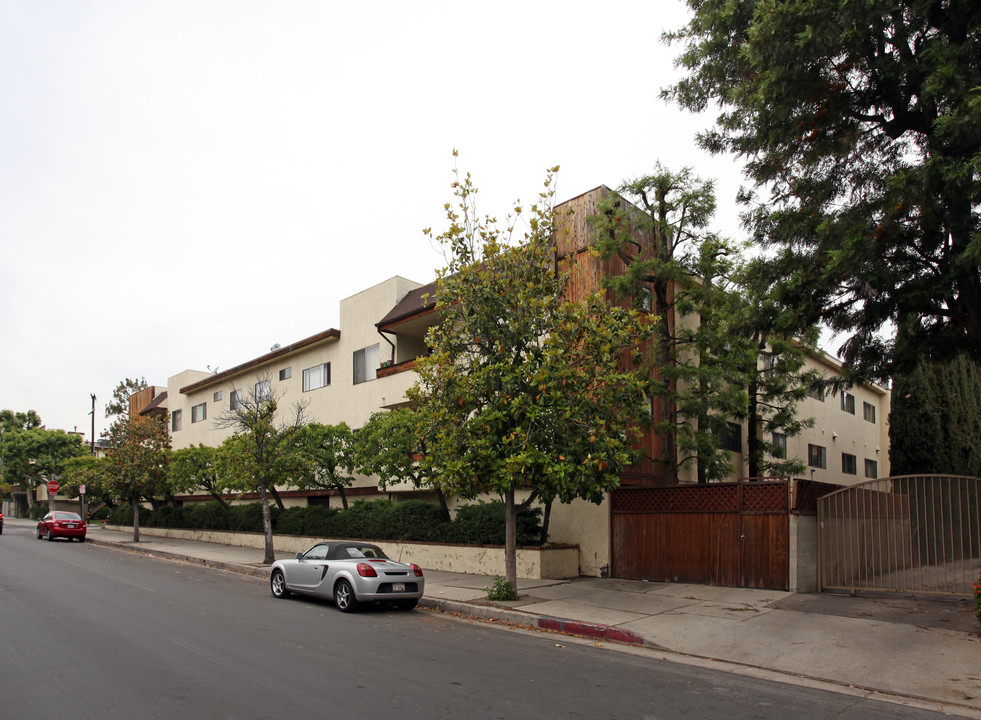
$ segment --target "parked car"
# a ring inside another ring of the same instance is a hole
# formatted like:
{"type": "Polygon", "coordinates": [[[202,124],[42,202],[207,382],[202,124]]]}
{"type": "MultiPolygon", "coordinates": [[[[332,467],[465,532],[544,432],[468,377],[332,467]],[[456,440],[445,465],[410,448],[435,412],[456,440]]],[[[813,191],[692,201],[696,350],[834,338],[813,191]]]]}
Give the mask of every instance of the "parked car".
{"type": "Polygon", "coordinates": [[[81,542],[85,542],[86,530],[86,525],[78,513],[64,511],[55,511],[47,513],[37,524],[37,538],[41,539],[43,537],[50,541],[57,537],[64,537],[81,542]]]}
{"type": "Polygon", "coordinates": [[[272,594],[277,598],[286,598],[292,593],[301,593],[333,599],[337,608],[343,612],[354,612],[360,603],[373,602],[389,603],[406,610],[414,609],[424,592],[424,578],[422,569],[418,565],[390,560],[379,547],[365,543],[345,541],[330,541],[316,544],[304,553],[297,553],[296,559],[276,561],[271,567],[270,582],[272,594]]]}

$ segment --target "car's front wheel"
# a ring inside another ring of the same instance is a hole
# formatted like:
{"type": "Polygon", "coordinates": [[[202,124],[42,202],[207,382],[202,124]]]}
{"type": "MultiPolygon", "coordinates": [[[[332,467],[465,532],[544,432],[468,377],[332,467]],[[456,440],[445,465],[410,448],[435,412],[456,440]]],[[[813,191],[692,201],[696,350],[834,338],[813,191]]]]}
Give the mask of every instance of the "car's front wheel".
{"type": "Polygon", "coordinates": [[[42,539],[42,533],[40,528],[38,528],[37,531],[37,539],[42,539]]]}
{"type": "Polygon", "coordinates": [[[46,538],[49,542],[54,540],[54,536],[52,534],[50,529],[48,529],[46,534],[46,538]]]}
{"type": "Polygon", "coordinates": [[[271,591],[274,596],[279,599],[288,598],[291,594],[286,585],[284,575],[281,570],[276,569],[271,575],[270,579],[271,591]]]}
{"type": "Polygon", "coordinates": [[[345,612],[353,612],[357,610],[358,602],[354,593],[353,588],[348,580],[341,578],[334,587],[334,598],[335,604],[340,611],[345,612]]]}

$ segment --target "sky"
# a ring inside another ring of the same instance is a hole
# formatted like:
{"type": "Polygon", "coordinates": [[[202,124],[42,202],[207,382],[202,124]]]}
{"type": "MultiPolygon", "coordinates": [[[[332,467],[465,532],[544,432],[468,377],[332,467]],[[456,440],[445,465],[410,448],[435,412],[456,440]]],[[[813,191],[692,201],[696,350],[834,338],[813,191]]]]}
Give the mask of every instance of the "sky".
{"type": "Polygon", "coordinates": [[[144,377],[153,386],[186,369],[226,369],[337,325],[340,300],[398,274],[424,284],[445,264],[422,230],[442,231],[455,167],[474,176],[481,213],[504,218],[515,200],[536,200],[548,167],[558,165],[557,202],[649,173],[657,160],[673,170],[689,165],[702,177],[716,179],[719,208],[713,229],[741,239],[735,196],[742,176],[734,158],[710,157],[695,146],[695,133],[711,125],[712,117],[693,115],[660,100],[659,91],[681,76],[672,63],[681,48],[660,43],[661,31],[682,28],[689,15],[681,1],[390,2],[214,0],[0,0],[0,408],[37,411],[47,427],[90,433],[91,393],[96,395],[96,436],[108,426],[103,411],[120,379],[144,377]]]}

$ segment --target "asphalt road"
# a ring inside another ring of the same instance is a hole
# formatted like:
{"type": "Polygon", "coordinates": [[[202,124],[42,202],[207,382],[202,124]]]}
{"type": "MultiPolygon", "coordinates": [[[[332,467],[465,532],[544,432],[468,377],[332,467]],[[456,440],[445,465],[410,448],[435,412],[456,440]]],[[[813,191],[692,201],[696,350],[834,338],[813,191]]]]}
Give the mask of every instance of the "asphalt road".
{"type": "Polygon", "coordinates": [[[371,608],[354,615],[340,614],[330,603],[306,599],[275,600],[264,582],[253,578],[86,544],[38,541],[29,528],[6,526],[0,538],[0,716],[6,720],[233,718],[455,719],[627,718],[641,720],[685,718],[820,718],[887,719],[945,717],[935,713],[661,661],[652,653],[625,652],[571,641],[559,635],[497,629],[419,610],[408,612],[371,608]]]}

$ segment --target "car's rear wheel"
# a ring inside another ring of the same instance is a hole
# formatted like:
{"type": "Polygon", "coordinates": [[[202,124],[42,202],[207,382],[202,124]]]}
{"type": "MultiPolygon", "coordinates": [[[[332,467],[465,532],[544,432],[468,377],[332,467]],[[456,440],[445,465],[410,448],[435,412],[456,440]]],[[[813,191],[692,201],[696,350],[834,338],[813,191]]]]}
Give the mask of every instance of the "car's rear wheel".
{"type": "Polygon", "coordinates": [[[281,570],[276,569],[271,575],[270,579],[271,591],[274,597],[281,599],[289,597],[291,593],[286,585],[284,575],[281,570]]]}
{"type": "Polygon", "coordinates": [[[395,601],[395,607],[401,610],[412,610],[416,607],[418,603],[418,599],[404,599],[395,601]]]}
{"type": "Polygon", "coordinates": [[[345,612],[353,612],[357,610],[358,603],[351,584],[346,579],[342,578],[337,583],[334,588],[334,598],[335,604],[340,611],[345,612]]]}

